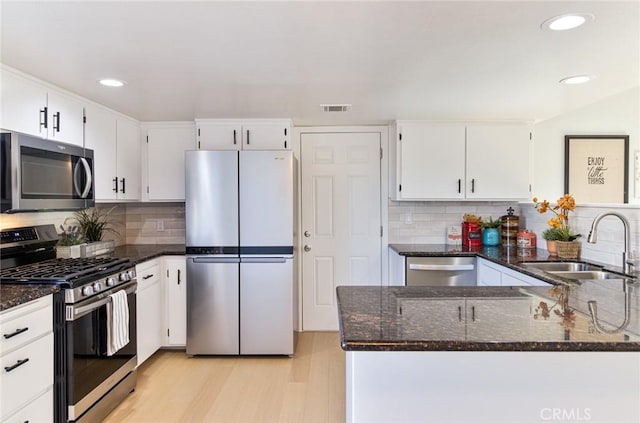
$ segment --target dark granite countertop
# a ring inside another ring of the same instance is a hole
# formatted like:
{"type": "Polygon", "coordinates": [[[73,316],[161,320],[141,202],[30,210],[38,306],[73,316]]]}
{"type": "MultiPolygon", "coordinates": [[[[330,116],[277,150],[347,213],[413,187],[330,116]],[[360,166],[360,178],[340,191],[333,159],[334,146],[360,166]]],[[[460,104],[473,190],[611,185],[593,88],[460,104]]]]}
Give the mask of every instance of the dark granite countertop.
{"type": "MultiPolygon", "coordinates": [[[[116,247],[112,255],[116,257],[129,258],[135,265],[145,261],[164,255],[185,255],[185,246],[180,244],[143,244],[135,245],[130,244],[116,247]]],[[[60,290],[58,286],[44,285],[23,285],[25,284],[16,285],[2,284],[0,294],[0,311],[14,307],[40,297],[60,290]]]]}
{"type": "Polygon", "coordinates": [[[185,245],[181,244],[128,244],[126,245],[118,246],[112,254],[117,257],[128,258],[135,264],[138,264],[151,259],[165,255],[185,255],[185,245]]]}
{"type": "Polygon", "coordinates": [[[61,291],[58,286],[46,285],[4,285],[0,285],[0,312],[47,295],[61,291]]]}
{"type": "Polygon", "coordinates": [[[388,244],[392,249],[402,256],[411,257],[465,256],[480,257],[531,276],[553,284],[572,284],[576,282],[536,269],[522,266],[522,262],[544,261],[542,262],[555,261],[587,262],[599,266],[604,270],[619,273],[623,279],[623,269],[619,266],[615,266],[591,260],[571,259],[560,259],[555,256],[550,256],[546,250],[538,249],[518,249],[514,247],[489,247],[485,246],[477,247],[458,247],[442,244],[388,244]]]}
{"type": "Polygon", "coordinates": [[[418,287],[338,286],[337,291],[341,340],[342,348],[347,351],[624,351],[640,351],[640,319],[637,306],[640,302],[640,286],[625,285],[621,279],[614,286],[605,287],[587,283],[577,286],[561,285],[550,287],[418,287]],[[598,299],[599,323],[609,330],[620,325],[625,319],[624,310],[625,294],[636,308],[630,308],[630,323],[626,329],[614,334],[600,333],[593,327],[586,302],[590,299],[598,299]]]}

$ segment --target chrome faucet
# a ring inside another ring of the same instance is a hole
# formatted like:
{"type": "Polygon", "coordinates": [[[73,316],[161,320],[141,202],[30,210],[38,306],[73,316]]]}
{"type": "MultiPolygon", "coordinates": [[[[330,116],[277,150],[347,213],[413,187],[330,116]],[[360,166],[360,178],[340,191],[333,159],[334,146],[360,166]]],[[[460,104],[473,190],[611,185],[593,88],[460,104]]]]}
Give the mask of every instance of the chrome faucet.
{"type": "Polygon", "coordinates": [[[593,221],[587,240],[590,243],[597,243],[597,227],[600,221],[603,218],[607,216],[616,216],[622,221],[624,228],[624,250],[622,254],[622,258],[624,271],[625,274],[632,274],[632,264],[627,261],[627,256],[629,251],[630,241],[630,224],[627,218],[623,215],[613,211],[600,213],[593,221]]]}

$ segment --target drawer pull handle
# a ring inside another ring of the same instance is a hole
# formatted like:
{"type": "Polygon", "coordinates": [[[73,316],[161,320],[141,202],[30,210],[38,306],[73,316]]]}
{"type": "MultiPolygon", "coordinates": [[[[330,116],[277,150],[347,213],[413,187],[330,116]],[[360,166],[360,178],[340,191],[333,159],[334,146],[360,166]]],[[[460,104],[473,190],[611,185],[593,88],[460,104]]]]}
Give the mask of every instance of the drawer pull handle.
{"type": "Polygon", "coordinates": [[[5,366],[4,368],[6,372],[9,372],[15,369],[28,362],[30,358],[26,358],[22,360],[18,360],[14,365],[10,366],[5,366]]]}
{"type": "Polygon", "coordinates": [[[143,276],[143,278],[141,279],[145,280],[153,277],[154,275],[155,274],[151,274],[143,276]]]}
{"type": "Polygon", "coordinates": [[[27,327],[23,328],[19,328],[17,329],[12,333],[3,335],[5,339],[9,339],[24,332],[28,331],[29,328],[27,327]]]}

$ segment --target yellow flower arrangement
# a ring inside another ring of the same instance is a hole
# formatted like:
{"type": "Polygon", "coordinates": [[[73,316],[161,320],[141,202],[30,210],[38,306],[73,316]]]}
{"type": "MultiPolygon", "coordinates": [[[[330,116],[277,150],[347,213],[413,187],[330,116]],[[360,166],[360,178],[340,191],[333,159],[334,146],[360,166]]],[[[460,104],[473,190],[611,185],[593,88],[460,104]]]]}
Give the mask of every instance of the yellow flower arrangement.
{"type": "Polygon", "coordinates": [[[576,206],[574,197],[569,194],[565,194],[557,200],[556,205],[552,207],[546,199],[539,203],[537,196],[533,198],[534,206],[538,212],[542,214],[550,210],[556,216],[549,219],[547,223],[550,227],[544,231],[542,235],[545,240],[572,241],[581,236],[581,234],[574,234],[569,225],[569,212],[574,211],[576,206]]]}

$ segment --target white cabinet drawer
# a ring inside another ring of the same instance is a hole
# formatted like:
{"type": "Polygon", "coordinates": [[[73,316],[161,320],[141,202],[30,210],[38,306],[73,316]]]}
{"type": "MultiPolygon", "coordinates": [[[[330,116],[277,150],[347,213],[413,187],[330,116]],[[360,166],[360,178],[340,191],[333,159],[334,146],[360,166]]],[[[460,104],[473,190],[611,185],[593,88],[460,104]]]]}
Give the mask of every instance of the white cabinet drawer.
{"type": "Polygon", "coordinates": [[[53,327],[53,315],[52,296],[50,295],[42,298],[11,309],[0,316],[0,356],[31,341],[48,332],[51,332],[53,327]]]}
{"type": "Polygon", "coordinates": [[[147,288],[160,281],[161,275],[161,263],[159,258],[147,261],[136,265],[136,271],[138,286],[138,292],[147,288]]]}
{"type": "Polygon", "coordinates": [[[10,416],[2,420],[3,423],[14,423],[35,422],[39,423],[52,422],[54,414],[53,403],[53,388],[51,387],[27,405],[10,416]]]}
{"type": "Polygon", "coordinates": [[[0,408],[3,414],[11,412],[22,407],[38,396],[40,392],[53,385],[54,373],[54,365],[52,356],[53,350],[53,332],[21,348],[3,355],[0,361],[0,408]]]}

